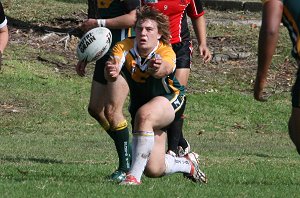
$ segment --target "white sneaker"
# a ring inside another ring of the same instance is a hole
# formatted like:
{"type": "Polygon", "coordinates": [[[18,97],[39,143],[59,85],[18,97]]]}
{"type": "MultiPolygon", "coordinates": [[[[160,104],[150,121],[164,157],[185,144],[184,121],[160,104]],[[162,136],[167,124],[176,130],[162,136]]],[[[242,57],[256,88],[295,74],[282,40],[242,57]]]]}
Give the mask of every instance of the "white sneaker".
{"type": "Polygon", "coordinates": [[[206,176],[205,173],[200,170],[198,157],[200,156],[196,153],[192,152],[190,153],[188,153],[185,157],[190,160],[190,161],[192,164],[192,169],[190,174],[184,173],[184,177],[185,177],[195,182],[206,183],[208,181],[206,176]]]}
{"type": "Polygon", "coordinates": [[[141,183],[140,181],[139,183],[135,177],[131,175],[127,175],[125,179],[119,184],[122,185],[140,185],[141,183]]]}

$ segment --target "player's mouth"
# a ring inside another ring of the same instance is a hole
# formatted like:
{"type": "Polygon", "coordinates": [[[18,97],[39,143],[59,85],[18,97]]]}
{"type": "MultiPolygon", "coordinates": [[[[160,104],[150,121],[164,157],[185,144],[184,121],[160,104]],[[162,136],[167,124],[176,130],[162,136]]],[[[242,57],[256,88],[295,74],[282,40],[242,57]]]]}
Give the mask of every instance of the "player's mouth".
{"type": "Polygon", "coordinates": [[[139,42],[142,44],[143,44],[147,43],[147,39],[143,38],[141,38],[139,42]]]}

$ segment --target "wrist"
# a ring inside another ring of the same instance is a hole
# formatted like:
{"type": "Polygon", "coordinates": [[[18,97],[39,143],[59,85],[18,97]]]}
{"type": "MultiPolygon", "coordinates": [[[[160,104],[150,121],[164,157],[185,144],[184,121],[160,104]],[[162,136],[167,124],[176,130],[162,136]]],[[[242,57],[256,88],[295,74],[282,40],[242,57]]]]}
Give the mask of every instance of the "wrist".
{"type": "Polygon", "coordinates": [[[104,19],[97,19],[98,26],[101,27],[106,27],[106,20],[104,19]]]}

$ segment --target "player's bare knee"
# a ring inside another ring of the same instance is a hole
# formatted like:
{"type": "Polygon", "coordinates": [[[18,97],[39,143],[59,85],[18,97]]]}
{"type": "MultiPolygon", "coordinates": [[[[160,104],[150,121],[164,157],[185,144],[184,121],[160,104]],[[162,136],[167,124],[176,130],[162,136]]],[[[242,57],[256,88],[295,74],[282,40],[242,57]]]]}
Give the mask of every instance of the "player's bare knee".
{"type": "Polygon", "coordinates": [[[88,108],[88,112],[90,115],[92,117],[98,121],[100,123],[107,122],[107,120],[104,116],[103,112],[96,111],[95,108],[89,107],[88,108]]]}
{"type": "Polygon", "coordinates": [[[119,117],[123,116],[123,112],[119,110],[119,108],[113,105],[107,105],[106,107],[105,105],[104,114],[106,118],[109,122],[111,125],[114,121],[115,123],[115,118],[118,117],[119,117]]]}
{"type": "Polygon", "coordinates": [[[137,113],[135,118],[137,123],[144,124],[148,122],[151,122],[152,118],[150,113],[148,112],[142,111],[138,111],[138,113],[137,113]]]}

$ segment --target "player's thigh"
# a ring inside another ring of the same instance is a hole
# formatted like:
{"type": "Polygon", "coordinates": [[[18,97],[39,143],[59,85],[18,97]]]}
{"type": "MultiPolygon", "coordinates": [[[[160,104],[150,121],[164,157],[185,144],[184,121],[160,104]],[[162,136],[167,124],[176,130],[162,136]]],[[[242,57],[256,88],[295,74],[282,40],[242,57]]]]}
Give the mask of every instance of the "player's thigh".
{"type": "Polygon", "coordinates": [[[188,79],[190,74],[190,69],[188,68],[178,68],[177,70],[176,68],[175,76],[180,83],[180,84],[185,86],[186,87],[188,83],[188,79]]]}
{"type": "Polygon", "coordinates": [[[90,98],[89,104],[89,108],[93,110],[94,111],[98,112],[102,111],[104,107],[104,103],[105,99],[104,97],[106,90],[106,85],[100,83],[94,80],[92,82],[90,98]]]}
{"type": "Polygon", "coordinates": [[[145,171],[145,175],[147,175],[149,177],[157,177],[162,176],[165,171],[165,150],[167,135],[165,132],[159,130],[155,132],[155,140],[153,148],[149,157],[149,158],[145,171]]]}
{"type": "Polygon", "coordinates": [[[118,110],[122,110],[122,108],[128,95],[129,91],[128,85],[125,79],[120,75],[117,79],[116,81],[107,83],[107,92],[105,93],[106,97],[106,99],[105,101],[107,105],[111,105],[118,110]]]}
{"type": "Polygon", "coordinates": [[[164,128],[168,125],[173,121],[175,116],[175,112],[169,100],[166,98],[162,96],[157,96],[145,104],[141,107],[139,109],[136,114],[135,119],[135,129],[141,130],[160,129],[164,128]]]}

